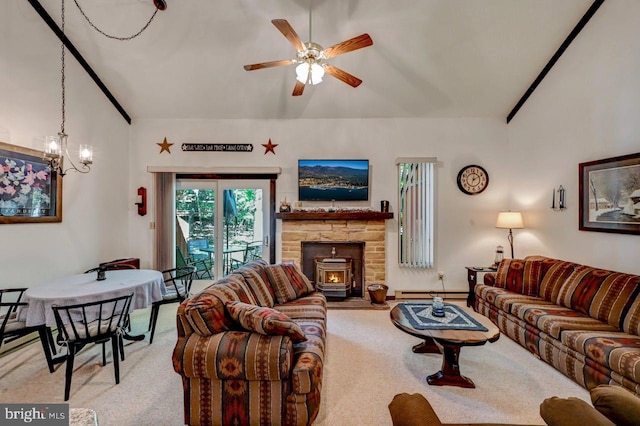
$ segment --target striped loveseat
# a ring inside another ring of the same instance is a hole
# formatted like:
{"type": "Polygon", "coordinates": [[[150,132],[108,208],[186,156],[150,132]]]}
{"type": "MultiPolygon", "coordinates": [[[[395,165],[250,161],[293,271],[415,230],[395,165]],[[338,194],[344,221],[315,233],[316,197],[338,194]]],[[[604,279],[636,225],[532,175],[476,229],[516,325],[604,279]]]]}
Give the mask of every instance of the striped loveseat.
{"type": "Polygon", "coordinates": [[[640,276],[598,269],[570,262],[538,256],[531,256],[524,259],[504,259],[495,273],[485,275],[484,284],[475,286],[476,301],[475,310],[493,320],[502,332],[537,356],[586,388],[591,389],[601,384],[609,384],[621,386],[640,395],[640,276]]]}
{"type": "Polygon", "coordinates": [[[181,304],[177,312],[177,325],[178,339],[173,352],[174,370],[182,377],[184,396],[184,422],[189,425],[310,425],[319,412],[326,333],[326,299],[313,286],[295,264],[270,265],[260,260],[246,264],[181,304]]]}

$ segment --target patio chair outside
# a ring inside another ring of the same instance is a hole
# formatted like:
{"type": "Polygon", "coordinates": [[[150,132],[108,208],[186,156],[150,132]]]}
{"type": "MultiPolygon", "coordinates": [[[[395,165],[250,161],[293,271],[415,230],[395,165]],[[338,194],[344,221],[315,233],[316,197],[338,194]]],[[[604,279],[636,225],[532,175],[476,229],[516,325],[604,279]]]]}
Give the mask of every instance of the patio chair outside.
{"type": "Polygon", "coordinates": [[[203,278],[213,279],[213,275],[212,273],[213,267],[213,263],[210,259],[193,259],[189,257],[185,257],[182,252],[179,246],[176,246],[176,266],[179,267],[193,266],[197,268],[193,278],[200,279],[205,279],[203,278]]]}
{"type": "Polygon", "coordinates": [[[254,260],[262,259],[262,247],[263,245],[262,241],[255,241],[247,243],[246,252],[245,250],[244,264],[254,260]]]}

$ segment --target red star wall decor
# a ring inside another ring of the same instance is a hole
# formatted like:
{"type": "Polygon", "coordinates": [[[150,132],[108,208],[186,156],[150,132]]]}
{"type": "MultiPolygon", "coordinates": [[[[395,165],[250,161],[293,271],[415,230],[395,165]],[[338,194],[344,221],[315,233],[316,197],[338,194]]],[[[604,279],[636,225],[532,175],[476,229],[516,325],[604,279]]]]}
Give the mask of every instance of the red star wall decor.
{"type": "Polygon", "coordinates": [[[261,144],[264,148],[265,146],[265,151],[264,155],[265,155],[270,152],[274,154],[275,156],[275,147],[279,146],[277,145],[279,144],[273,144],[271,140],[272,139],[269,139],[267,144],[261,144]]]}
{"type": "Polygon", "coordinates": [[[171,154],[170,147],[174,144],[172,143],[168,143],[167,138],[165,137],[162,143],[156,143],[157,145],[161,147],[160,154],[164,152],[165,151],[171,154]]]}

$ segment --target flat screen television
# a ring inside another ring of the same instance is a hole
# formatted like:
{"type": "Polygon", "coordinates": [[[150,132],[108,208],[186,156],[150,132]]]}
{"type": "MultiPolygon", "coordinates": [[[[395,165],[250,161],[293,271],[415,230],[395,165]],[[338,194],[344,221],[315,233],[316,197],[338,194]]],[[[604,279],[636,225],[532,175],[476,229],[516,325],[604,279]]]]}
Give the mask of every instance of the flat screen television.
{"type": "Polygon", "coordinates": [[[369,197],[369,160],[358,160],[300,159],[298,163],[298,175],[299,201],[367,201],[369,197]]]}

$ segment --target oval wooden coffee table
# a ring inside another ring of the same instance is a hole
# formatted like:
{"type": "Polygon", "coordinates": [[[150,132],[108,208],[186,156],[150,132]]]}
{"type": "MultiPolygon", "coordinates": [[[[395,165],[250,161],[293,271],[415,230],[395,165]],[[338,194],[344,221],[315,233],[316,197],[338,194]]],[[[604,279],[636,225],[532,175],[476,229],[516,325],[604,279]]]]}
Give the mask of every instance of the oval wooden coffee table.
{"type": "Polygon", "coordinates": [[[417,329],[413,327],[399,306],[397,304],[390,312],[391,321],[399,329],[411,335],[424,340],[422,343],[415,345],[412,349],[414,353],[443,353],[442,367],[440,371],[427,377],[427,382],[431,385],[445,385],[469,388],[475,388],[475,385],[471,379],[460,374],[459,357],[461,346],[481,346],[488,342],[496,342],[500,336],[500,331],[489,319],[474,312],[465,311],[468,315],[485,327],[489,331],[480,331],[449,329],[417,329]]]}

